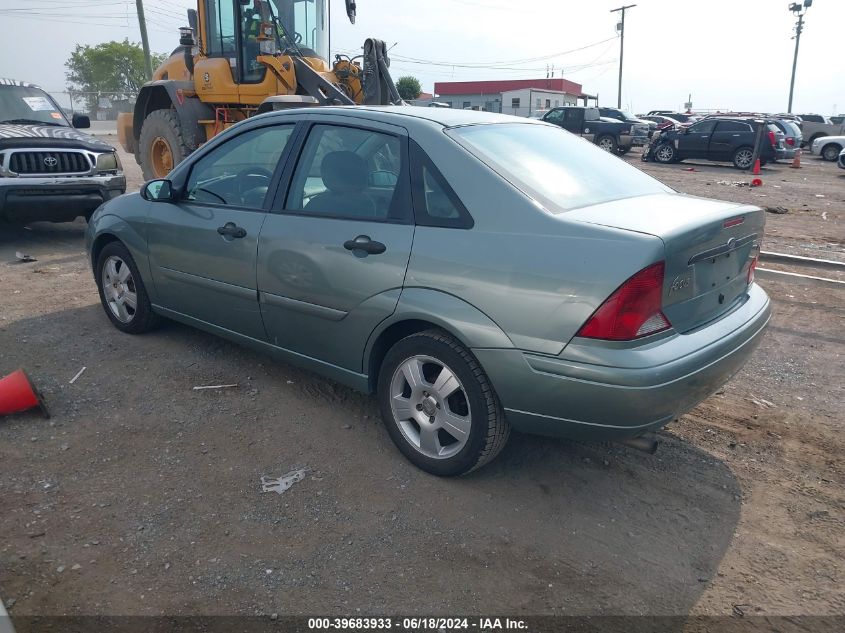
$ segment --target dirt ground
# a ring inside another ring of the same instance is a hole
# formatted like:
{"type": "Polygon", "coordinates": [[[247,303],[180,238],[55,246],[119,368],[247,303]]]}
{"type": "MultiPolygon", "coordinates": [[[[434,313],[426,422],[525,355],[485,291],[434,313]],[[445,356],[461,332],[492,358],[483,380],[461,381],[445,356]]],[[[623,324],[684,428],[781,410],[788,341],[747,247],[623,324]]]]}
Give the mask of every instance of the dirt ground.
{"type": "MultiPolygon", "coordinates": [[[[55,614],[565,614],[845,615],[845,483],[843,290],[761,280],[774,301],[774,321],[754,358],[724,389],[661,432],[662,447],[654,457],[618,445],[579,443],[516,435],[496,462],[462,479],[436,479],[414,468],[392,447],[371,398],[190,328],[171,323],[148,335],[132,337],[116,331],[102,312],[83,248],[84,223],[0,228],[0,375],[23,366],[44,393],[54,416],[48,420],[29,413],[0,419],[0,592],[12,616],[55,614]],[[278,476],[297,467],[308,467],[307,478],[282,495],[260,493],[260,476],[278,476]],[[192,386],[237,382],[237,389],[193,392],[192,386]],[[33,254],[38,262],[16,263],[15,250],[33,254]]],[[[845,170],[805,157],[801,171],[780,164],[764,168],[760,189],[718,183],[751,180],[730,167],[695,163],[667,166],[642,163],[636,153],[625,158],[683,192],[787,209],[788,214],[769,214],[764,248],[845,261],[845,170]]],[[[134,189],[141,176],[130,158],[123,157],[134,189]]]]}

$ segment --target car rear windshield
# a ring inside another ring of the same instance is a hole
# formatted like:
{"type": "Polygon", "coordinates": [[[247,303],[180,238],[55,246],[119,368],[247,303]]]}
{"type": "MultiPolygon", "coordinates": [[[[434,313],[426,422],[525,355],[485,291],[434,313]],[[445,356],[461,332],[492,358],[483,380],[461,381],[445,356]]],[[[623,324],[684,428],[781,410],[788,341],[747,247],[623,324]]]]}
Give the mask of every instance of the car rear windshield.
{"type": "Polygon", "coordinates": [[[68,126],[68,122],[55,102],[43,91],[34,87],[14,85],[0,85],[0,122],[44,124],[68,126]]]}
{"type": "Polygon", "coordinates": [[[556,126],[519,123],[483,124],[452,128],[446,131],[450,136],[505,179],[541,204],[550,212],[557,213],[581,207],[624,198],[673,191],[650,176],[589,142],[567,132],[556,126]]]}

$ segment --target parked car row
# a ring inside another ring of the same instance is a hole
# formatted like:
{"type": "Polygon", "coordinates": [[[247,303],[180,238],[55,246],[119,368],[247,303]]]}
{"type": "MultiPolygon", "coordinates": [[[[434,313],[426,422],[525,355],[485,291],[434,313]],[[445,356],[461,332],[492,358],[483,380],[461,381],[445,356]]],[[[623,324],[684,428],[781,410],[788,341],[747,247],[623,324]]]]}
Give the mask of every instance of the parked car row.
{"type": "Polygon", "coordinates": [[[551,109],[543,115],[541,120],[559,126],[568,131],[592,141],[602,149],[611,153],[627,153],[632,147],[645,145],[649,138],[649,123],[615,109],[604,109],[610,114],[610,110],[627,118],[605,117],[598,107],[565,106],[551,109]]]}

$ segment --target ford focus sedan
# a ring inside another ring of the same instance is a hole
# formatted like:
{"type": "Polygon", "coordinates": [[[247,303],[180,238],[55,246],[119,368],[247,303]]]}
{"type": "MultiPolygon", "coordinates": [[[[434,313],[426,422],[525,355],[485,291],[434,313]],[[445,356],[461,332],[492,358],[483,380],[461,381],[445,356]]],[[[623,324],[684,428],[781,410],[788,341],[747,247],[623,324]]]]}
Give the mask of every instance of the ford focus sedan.
{"type": "Polygon", "coordinates": [[[490,461],[504,447],[511,429],[560,437],[609,440],[634,439],[661,427],[712,394],[741,367],[759,341],[770,317],[769,299],[753,278],[764,227],[764,214],[759,208],[681,195],[601,149],[548,123],[488,113],[434,108],[325,108],[268,113],[238,124],[204,145],[163,180],[149,182],[140,191],[107,202],[96,212],[87,230],[87,245],[105,313],[117,329],[135,335],[149,330],[165,317],[223,336],[376,396],[389,434],[401,452],[418,467],[438,475],[462,475],[490,461]]]}

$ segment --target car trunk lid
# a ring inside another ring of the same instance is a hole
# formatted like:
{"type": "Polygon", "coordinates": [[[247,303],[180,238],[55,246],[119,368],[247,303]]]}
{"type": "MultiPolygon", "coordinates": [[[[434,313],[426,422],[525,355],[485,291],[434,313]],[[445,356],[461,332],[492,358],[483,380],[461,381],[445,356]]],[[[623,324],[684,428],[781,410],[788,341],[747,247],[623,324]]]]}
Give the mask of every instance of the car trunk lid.
{"type": "Polygon", "coordinates": [[[677,331],[686,332],[707,323],[728,311],[746,295],[748,283],[748,269],[752,259],[758,254],[765,224],[764,212],[757,207],[676,194],[657,194],[619,200],[573,210],[564,214],[567,219],[652,235],[662,239],[665,249],[665,272],[663,294],[663,312],[677,331]]]}

